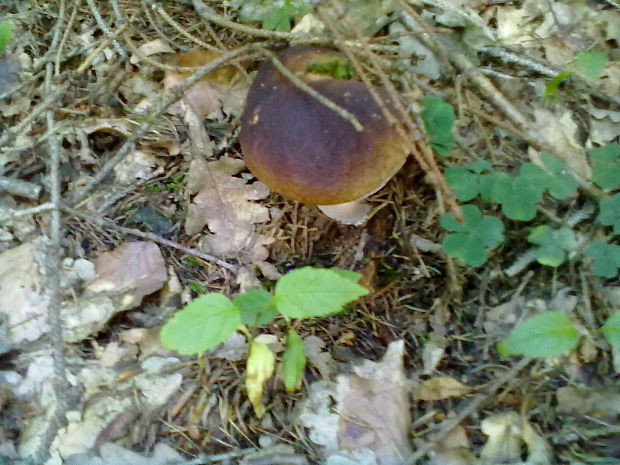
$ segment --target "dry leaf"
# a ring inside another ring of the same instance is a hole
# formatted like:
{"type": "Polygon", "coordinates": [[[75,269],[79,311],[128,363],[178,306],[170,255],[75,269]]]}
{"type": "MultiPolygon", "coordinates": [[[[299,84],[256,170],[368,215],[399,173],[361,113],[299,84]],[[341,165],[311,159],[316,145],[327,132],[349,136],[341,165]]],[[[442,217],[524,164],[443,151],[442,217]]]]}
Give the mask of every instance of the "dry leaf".
{"type": "Polygon", "coordinates": [[[85,290],[91,293],[104,293],[111,295],[118,296],[121,309],[129,309],[138,306],[141,302],[143,297],[161,289],[167,278],[165,262],[157,245],[151,242],[136,242],[126,242],[112,251],[101,254],[95,261],[96,277],[85,285],[85,290]]]}
{"type": "Polygon", "coordinates": [[[521,463],[521,449],[523,444],[527,445],[528,452],[527,463],[533,465],[550,465],[553,461],[550,447],[547,441],[537,433],[528,421],[514,412],[507,412],[489,417],[482,422],[481,428],[483,433],[488,436],[487,441],[480,454],[480,465],[494,465],[502,463],[521,463]]]}
{"type": "Polygon", "coordinates": [[[401,339],[390,344],[383,359],[379,362],[364,361],[362,365],[354,368],[354,374],[347,376],[339,376],[337,384],[337,409],[340,415],[340,423],[338,437],[340,448],[347,449],[367,448],[375,452],[379,465],[400,465],[411,452],[408,433],[411,420],[409,409],[409,383],[403,372],[402,360],[404,349],[404,343],[401,339]]]}
{"type": "MultiPolygon", "coordinates": [[[[225,104],[227,113],[240,113],[250,82],[242,76],[237,68],[231,65],[227,65],[217,69],[204,77],[187,91],[182,101],[191,106],[192,110],[199,116],[206,116],[218,110],[225,104]]],[[[179,66],[198,68],[218,58],[221,54],[217,52],[207,50],[195,49],[177,57],[176,61],[179,66]]],[[[167,70],[164,80],[164,90],[168,91],[189,77],[193,73],[189,72],[176,73],[167,70]]],[[[180,103],[175,103],[168,108],[169,113],[182,116],[184,112],[180,103]]]]}
{"type": "Polygon", "coordinates": [[[18,344],[23,342],[36,340],[48,331],[47,314],[49,302],[49,293],[46,285],[47,281],[44,275],[45,241],[42,237],[12,248],[0,254],[0,316],[4,316],[8,332],[8,339],[10,344],[18,344]]]}
{"type": "Polygon", "coordinates": [[[425,401],[431,401],[442,400],[447,398],[458,397],[466,395],[472,391],[472,388],[463,384],[457,380],[450,376],[438,376],[430,379],[424,382],[414,390],[417,399],[425,401]]]}
{"type": "MultiPolygon", "coordinates": [[[[567,109],[562,109],[558,112],[554,113],[546,109],[540,108],[536,108],[534,112],[535,121],[534,126],[543,138],[562,155],[567,166],[571,171],[585,179],[589,179],[591,175],[591,169],[588,163],[584,148],[577,140],[577,124],[572,120],[571,112],[567,109]]],[[[530,157],[534,158],[539,153],[531,149],[530,152],[530,157]]]]}
{"type": "Polygon", "coordinates": [[[474,461],[470,449],[470,445],[465,428],[461,426],[456,426],[444,437],[439,441],[434,449],[434,453],[428,465],[469,465],[474,461]]]}
{"type": "Polygon", "coordinates": [[[592,388],[588,387],[580,388],[572,386],[566,386],[558,389],[556,393],[558,404],[557,411],[561,413],[575,415],[587,415],[597,417],[612,417],[616,415],[620,415],[620,387],[616,386],[611,386],[592,388]]]}
{"type": "Polygon", "coordinates": [[[317,369],[318,369],[323,379],[328,380],[335,370],[335,363],[330,353],[322,350],[325,345],[324,341],[316,336],[311,335],[303,339],[304,349],[308,362],[317,369]]]}

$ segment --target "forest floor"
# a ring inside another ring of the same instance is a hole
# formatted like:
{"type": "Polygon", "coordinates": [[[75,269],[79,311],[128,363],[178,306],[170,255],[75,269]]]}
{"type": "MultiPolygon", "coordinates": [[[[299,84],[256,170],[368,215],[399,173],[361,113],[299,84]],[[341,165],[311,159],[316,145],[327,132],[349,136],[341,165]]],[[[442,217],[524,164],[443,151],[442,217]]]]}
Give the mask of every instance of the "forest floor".
{"type": "Polygon", "coordinates": [[[251,0],[210,1],[94,0],[4,0],[0,6],[0,464],[94,465],[99,464],[432,464],[620,464],[620,297],[618,271],[620,264],[620,6],[615,0],[573,1],[251,0]],[[412,154],[398,173],[368,200],[372,216],[361,226],[344,225],[325,216],[316,207],[289,200],[266,188],[244,165],[239,135],[246,95],[258,68],[288,46],[302,44],[340,49],[348,78],[383,87],[401,103],[395,114],[412,154]],[[162,347],[160,329],[180,309],[199,296],[213,292],[230,300],[255,288],[279,294],[275,284],[299,268],[355,270],[366,295],[325,316],[295,320],[285,317],[243,328],[216,347],[193,356],[162,347]],[[302,339],[306,363],[298,389],[285,389],[291,330],[302,339]],[[249,347],[267,347],[277,367],[246,367],[249,347]],[[260,388],[250,401],[246,387],[260,388]]]}

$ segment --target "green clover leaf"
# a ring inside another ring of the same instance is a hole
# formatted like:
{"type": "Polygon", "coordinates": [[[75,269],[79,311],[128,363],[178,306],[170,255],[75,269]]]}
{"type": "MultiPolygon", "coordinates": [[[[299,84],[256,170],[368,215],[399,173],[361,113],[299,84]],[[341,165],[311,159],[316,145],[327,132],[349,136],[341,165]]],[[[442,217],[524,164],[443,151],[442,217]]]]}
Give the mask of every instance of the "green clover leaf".
{"type": "Polygon", "coordinates": [[[608,144],[608,145],[592,149],[588,152],[593,163],[593,175],[592,180],[603,189],[612,190],[620,187],[620,144],[608,144]]]}
{"type": "Polygon", "coordinates": [[[617,348],[620,348],[620,311],[617,311],[611,314],[601,329],[608,343],[617,348]]]}
{"type": "Polygon", "coordinates": [[[495,201],[501,204],[503,214],[512,220],[528,221],[534,218],[536,214],[536,204],[541,198],[545,187],[541,188],[539,179],[541,174],[545,175],[544,171],[535,165],[531,164],[524,164],[521,168],[521,173],[517,176],[513,178],[503,173],[500,174],[492,187],[491,198],[495,201]]]}
{"type": "Polygon", "coordinates": [[[593,271],[595,275],[607,278],[614,278],[617,274],[620,267],[620,246],[614,244],[610,244],[602,241],[595,241],[585,250],[585,255],[593,260],[593,271]]]}
{"type": "Polygon", "coordinates": [[[445,155],[449,154],[454,144],[454,138],[452,134],[452,130],[455,119],[454,111],[451,105],[438,96],[428,96],[421,99],[423,110],[420,114],[427,132],[431,137],[432,141],[432,148],[441,155],[445,155]]]}
{"type": "Polygon", "coordinates": [[[473,205],[463,205],[463,212],[464,220],[461,224],[452,213],[448,213],[441,218],[441,225],[444,229],[455,232],[447,235],[442,242],[444,249],[449,255],[460,259],[465,263],[471,266],[480,266],[486,262],[488,255],[488,250],[497,247],[504,239],[503,232],[504,226],[500,218],[489,216],[483,216],[478,208],[473,205]]]}
{"type": "Polygon", "coordinates": [[[614,235],[620,235],[620,192],[611,197],[601,200],[599,206],[600,210],[596,220],[603,225],[612,226],[614,235]]]}
{"type": "Polygon", "coordinates": [[[564,199],[574,194],[577,190],[577,182],[573,175],[565,171],[565,162],[547,153],[544,152],[540,154],[540,158],[548,175],[545,184],[551,195],[557,199],[564,199]]]}
{"type": "Polygon", "coordinates": [[[585,74],[587,78],[592,80],[597,78],[604,72],[608,60],[606,52],[602,51],[591,51],[589,52],[583,52],[576,55],[575,60],[581,71],[585,74]]]}
{"type": "Polygon", "coordinates": [[[560,265],[565,261],[567,252],[573,250],[576,245],[575,235],[571,229],[567,228],[562,228],[555,231],[545,224],[532,229],[528,237],[528,241],[534,244],[541,245],[536,250],[537,261],[541,264],[549,266],[556,267],[560,265]]]}

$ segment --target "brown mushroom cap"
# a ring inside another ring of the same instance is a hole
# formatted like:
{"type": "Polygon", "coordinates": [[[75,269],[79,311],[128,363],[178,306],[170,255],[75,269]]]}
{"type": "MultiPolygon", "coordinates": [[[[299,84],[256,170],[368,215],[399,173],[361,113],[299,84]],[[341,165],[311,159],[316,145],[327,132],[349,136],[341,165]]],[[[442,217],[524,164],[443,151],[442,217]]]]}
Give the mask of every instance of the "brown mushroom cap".
{"type": "MultiPolygon", "coordinates": [[[[341,80],[325,75],[317,75],[307,71],[312,62],[325,64],[336,59],[344,60],[343,55],[331,49],[311,46],[295,46],[280,52],[278,57],[284,65],[314,89],[355,116],[365,129],[361,132],[356,131],[350,122],[303,91],[297,88],[269,62],[261,66],[250,89],[242,122],[240,141],[244,159],[254,175],[273,190],[290,199],[317,205],[331,205],[349,202],[362,198],[381,188],[402,166],[408,154],[405,143],[386,119],[363,83],[355,80],[341,80]]],[[[384,88],[374,88],[389,107],[389,99],[384,88]]]]}

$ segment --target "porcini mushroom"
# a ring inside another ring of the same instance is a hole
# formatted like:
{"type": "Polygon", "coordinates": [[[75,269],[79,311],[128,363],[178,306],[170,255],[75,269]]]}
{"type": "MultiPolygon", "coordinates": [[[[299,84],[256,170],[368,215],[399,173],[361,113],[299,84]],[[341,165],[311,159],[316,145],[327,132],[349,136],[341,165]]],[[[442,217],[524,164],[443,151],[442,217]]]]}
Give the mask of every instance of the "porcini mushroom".
{"type": "MultiPolygon", "coordinates": [[[[351,122],[295,85],[270,62],[263,63],[250,88],[242,121],[240,140],[243,156],[251,172],[266,185],[286,198],[317,206],[328,216],[346,224],[361,224],[365,222],[370,208],[360,201],[381,188],[403,165],[408,154],[406,144],[386,119],[365,85],[361,81],[338,79],[328,74],[318,74],[311,70],[338,60],[347,61],[340,52],[328,48],[311,46],[294,46],[277,54],[278,60],[301,80],[326,98],[351,114],[361,123],[363,130],[358,132],[351,122]]],[[[392,108],[387,92],[382,87],[374,87],[387,108],[392,108]]]]}

